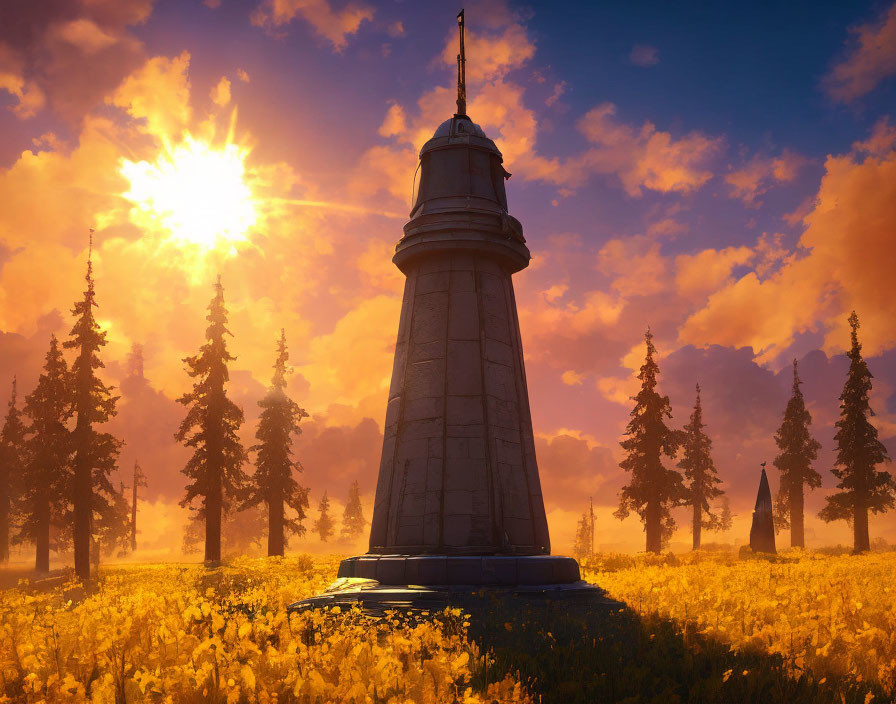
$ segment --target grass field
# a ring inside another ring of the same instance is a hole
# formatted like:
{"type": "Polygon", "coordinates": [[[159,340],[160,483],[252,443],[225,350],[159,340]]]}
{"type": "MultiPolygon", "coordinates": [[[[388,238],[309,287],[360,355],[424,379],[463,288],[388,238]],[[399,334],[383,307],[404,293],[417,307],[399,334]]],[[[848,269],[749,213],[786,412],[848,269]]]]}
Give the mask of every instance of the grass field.
{"type": "Polygon", "coordinates": [[[546,702],[891,702],[896,668],[896,605],[894,599],[896,553],[833,557],[787,553],[774,561],[706,553],[684,557],[602,556],[587,566],[585,575],[630,608],[591,613],[580,606],[489,598],[468,617],[458,610],[373,622],[356,612],[286,615],[286,604],[321,590],[334,577],[339,558],[238,559],[212,570],[196,565],[105,566],[96,585],[24,583],[0,593],[0,701],[97,702],[546,702]]]}

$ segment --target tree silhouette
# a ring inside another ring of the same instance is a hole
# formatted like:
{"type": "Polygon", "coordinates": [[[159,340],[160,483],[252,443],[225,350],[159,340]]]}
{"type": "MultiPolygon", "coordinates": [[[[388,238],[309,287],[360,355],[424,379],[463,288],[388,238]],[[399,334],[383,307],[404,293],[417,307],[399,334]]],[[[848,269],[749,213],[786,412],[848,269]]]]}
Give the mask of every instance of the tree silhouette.
{"type": "Polygon", "coordinates": [[[890,473],[875,469],[877,465],[890,460],[885,446],[879,441],[877,429],[868,420],[873,413],[869,403],[872,376],[861,354],[862,347],[858,340],[859,320],[854,310],[849,319],[851,334],[850,366],[847,379],[840,397],[840,418],[836,423],[837,458],[832,472],[838,479],[839,492],[826,498],[826,505],[819,514],[824,521],[845,520],[852,525],[854,533],[854,553],[870,550],[868,512],[877,513],[893,508],[896,495],[896,483],[890,473]]]}
{"type": "Polygon", "coordinates": [[[94,514],[92,527],[91,558],[92,564],[99,567],[101,554],[113,554],[117,551],[121,554],[126,553],[130,546],[131,529],[130,520],[130,508],[126,497],[124,483],[120,482],[119,489],[114,491],[108,498],[111,509],[94,514]]]}
{"type": "Polygon", "coordinates": [[[226,395],[226,385],[229,379],[227,363],[236,359],[227,351],[225,337],[230,333],[226,326],[227,312],[224,303],[223,288],[219,277],[214,287],[215,294],[208,308],[206,339],[198,355],[184,359],[188,375],[194,379],[193,389],[177,400],[189,409],[175,436],[177,440],[193,450],[193,454],[182,471],[192,481],[188,484],[182,506],[190,505],[197,497],[201,499],[201,515],[205,521],[205,561],[220,561],[222,516],[233,504],[237,505],[245,499],[247,478],[242,469],[246,454],[237,434],[244,419],[243,412],[226,395]]]}
{"type": "Polygon", "coordinates": [[[805,406],[804,398],[800,389],[801,381],[798,374],[798,362],[794,358],[792,395],[786,407],[782,423],[775,436],[775,440],[780,452],[772,463],[781,473],[779,487],[774,506],[774,521],[777,529],[791,528],[791,547],[805,547],[804,528],[804,486],[814,489],[821,486],[821,476],[812,466],[821,445],[810,435],[811,415],[805,406]]]}
{"type": "Polygon", "coordinates": [[[326,542],[333,532],[333,527],[334,523],[328,512],[329,510],[329,501],[326,490],[318,506],[319,514],[319,518],[315,521],[313,529],[319,536],[322,542],[326,542]]]}
{"type": "Polygon", "coordinates": [[[8,562],[9,556],[10,526],[12,504],[20,484],[24,454],[25,427],[22,421],[20,412],[17,406],[17,383],[14,376],[8,410],[0,435],[0,563],[8,562]]]}
{"type": "Polygon", "coordinates": [[[342,517],[341,538],[344,540],[353,540],[360,536],[363,532],[367,522],[363,514],[363,510],[360,498],[360,493],[358,481],[354,480],[350,488],[348,498],[342,517]]]}
{"type": "Polygon", "coordinates": [[[74,550],[75,571],[79,579],[90,579],[90,549],[94,523],[117,523],[120,504],[109,478],[116,465],[118,454],[122,443],[109,433],[97,431],[94,426],[105,423],[117,413],[115,407],[118,397],[112,395],[112,387],[104,384],[97,376],[97,370],[104,367],[98,355],[99,349],[106,345],[106,335],[94,318],[93,310],[96,305],[91,257],[89,253],[86,277],[87,286],[82,300],[76,303],[72,311],[76,320],[71,332],[71,338],[63,343],[64,348],[76,350],[77,356],[71,368],[72,406],[76,423],[72,436],[72,445],[74,452],[72,498],[72,535],[74,550]]]}
{"type": "Polygon", "coordinates": [[[66,424],[72,413],[70,391],[70,378],[68,368],[55,336],[51,337],[43,372],[39,377],[35,388],[24,400],[24,410],[29,422],[24,447],[24,461],[16,512],[22,517],[14,542],[32,542],[36,548],[35,569],[42,572],[49,571],[49,556],[51,523],[59,523],[71,496],[71,439],[66,424]]]}
{"type": "Polygon", "coordinates": [[[681,476],[675,469],[666,469],[662,463],[662,454],[674,459],[682,442],[682,433],[666,426],[665,419],[671,419],[671,408],[668,396],[660,396],[656,389],[659,368],[654,359],[655,351],[649,327],[645,335],[646,347],[646,358],[638,376],[642,383],[640,391],[633,399],[636,403],[625,433],[627,438],[620,443],[628,455],[619,466],[631,474],[631,482],[620,490],[620,506],[614,515],[620,519],[626,518],[632,510],[637,512],[645,526],[647,552],[659,552],[664,541],[670,537],[676,525],[669,509],[685,502],[687,497],[681,476]]]}
{"type": "Polygon", "coordinates": [[[301,434],[300,421],[309,415],[286,394],[287,363],[289,358],[284,331],[281,331],[272,381],[267,394],[258,404],[262,409],[256,434],[259,443],[249,449],[256,453],[256,470],[250,482],[249,495],[246,505],[252,506],[265,502],[268,512],[268,556],[284,555],[286,533],[304,534],[305,529],[302,524],[309,506],[307,489],[299,486],[293,476],[293,470],[302,471],[302,464],[292,459],[293,435],[301,434]],[[287,506],[295,512],[296,518],[286,517],[285,510],[287,506]]]}
{"type": "MultiPolygon", "coordinates": [[[[131,519],[130,522],[130,548],[131,552],[135,552],[137,548],[137,510],[138,488],[143,487],[148,487],[146,477],[137,461],[135,460],[133,472],[132,485],[131,519]]],[[[142,373],[142,363],[141,365],[141,375],[142,373]]]]}
{"type": "Polygon", "coordinates": [[[590,502],[588,511],[583,512],[582,517],[578,523],[575,538],[573,549],[573,556],[579,559],[587,559],[592,557],[594,553],[594,537],[595,517],[593,507],[593,502],[590,502]]]}
{"type": "Polygon", "coordinates": [[[721,483],[711,455],[712,441],[704,431],[700,387],[697,383],[695,406],[688,425],[684,429],[683,456],[678,465],[689,482],[687,489],[687,502],[692,508],[693,550],[701,548],[702,529],[721,530],[730,527],[730,519],[726,525],[722,516],[712,512],[709,502],[725,493],[717,486],[721,483]]]}

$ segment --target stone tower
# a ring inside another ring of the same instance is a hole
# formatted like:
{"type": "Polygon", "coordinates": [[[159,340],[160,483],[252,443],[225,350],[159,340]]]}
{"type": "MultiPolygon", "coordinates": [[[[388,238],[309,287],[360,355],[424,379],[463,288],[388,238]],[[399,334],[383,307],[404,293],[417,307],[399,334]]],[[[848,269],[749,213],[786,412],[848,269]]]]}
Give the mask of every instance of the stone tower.
{"type": "Polygon", "coordinates": [[[406,277],[396,346],[368,555],[343,561],[339,577],[369,577],[387,584],[569,583],[579,580],[578,566],[572,558],[549,557],[550,544],[538,470],[512,275],[528,266],[530,256],[519,222],[509,214],[504,183],[509,176],[497,145],[466,115],[463,44],[463,17],[460,13],[461,52],[458,56],[458,112],[439,126],[420,152],[419,189],[393,261],[406,277]]]}

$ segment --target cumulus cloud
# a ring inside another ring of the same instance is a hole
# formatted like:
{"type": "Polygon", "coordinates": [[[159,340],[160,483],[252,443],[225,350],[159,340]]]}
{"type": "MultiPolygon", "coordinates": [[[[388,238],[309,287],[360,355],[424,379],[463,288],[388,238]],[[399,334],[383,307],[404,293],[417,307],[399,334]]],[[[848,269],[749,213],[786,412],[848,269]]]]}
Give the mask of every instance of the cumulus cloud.
{"type": "Polygon", "coordinates": [[[768,157],[756,156],[741,168],[729,172],[725,177],[725,182],[729,185],[731,197],[740,199],[749,206],[756,207],[761,205],[760,197],[775,185],[793,181],[801,167],[808,162],[805,158],[789,150],[784,150],[778,157],[768,157]]]}
{"type": "Polygon", "coordinates": [[[591,174],[615,175],[628,195],[636,197],[642,194],[644,189],[660,192],[688,193],[699,189],[712,177],[711,162],[721,149],[722,139],[692,132],[675,139],[669,132],[659,131],[653,123],[646,121],[638,128],[619,120],[616,115],[617,109],[613,103],[604,103],[591,109],[579,120],[578,127],[590,145],[582,152],[567,159],[535,157],[531,160],[532,176],[570,189],[582,186],[591,174]]]}
{"type": "Polygon", "coordinates": [[[885,122],[878,124],[869,140],[847,154],[829,156],[813,208],[803,219],[805,229],[799,241],[799,248],[765,279],[751,271],[712,294],[705,306],[690,316],[680,330],[681,341],[701,345],[713,343],[737,347],[748,346],[771,359],[788,347],[798,333],[816,331],[825,333],[825,351],[840,351],[848,341],[846,318],[851,310],[857,310],[863,323],[862,340],[869,355],[890,347],[896,342],[891,322],[896,312],[891,261],[893,234],[896,223],[896,153],[885,122]]]}
{"type": "Polygon", "coordinates": [[[231,101],[231,85],[230,80],[226,77],[222,77],[210,92],[210,96],[213,103],[220,107],[226,106],[231,101]]]}
{"type": "Polygon", "coordinates": [[[152,12],[153,0],[73,0],[69,2],[27,3],[4,3],[0,9],[0,90],[4,89],[16,96],[19,102],[14,110],[19,117],[29,118],[47,106],[72,123],[76,123],[145,58],[143,44],[132,32],[133,27],[146,21],[152,12]]]}
{"type": "Polygon", "coordinates": [[[840,102],[850,102],[870,92],[883,80],[896,73],[896,2],[875,21],[857,26],[850,29],[851,38],[847,43],[846,53],[833,67],[829,74],[825,77],[823,84],[830,96],[840,102]]]}
{"type": "Polygon", "coordinates": [[[335,10],[327,0],[264,0],[251,15],[251,24],[273,31],[299,17],[308,22],[317,34],[330,42],[336,51],[342,51],[347,44],[348,37],[357,33],[363,22],[373,20],[375,9],[364,3],[350,2],[341,9],[335,10]]]}

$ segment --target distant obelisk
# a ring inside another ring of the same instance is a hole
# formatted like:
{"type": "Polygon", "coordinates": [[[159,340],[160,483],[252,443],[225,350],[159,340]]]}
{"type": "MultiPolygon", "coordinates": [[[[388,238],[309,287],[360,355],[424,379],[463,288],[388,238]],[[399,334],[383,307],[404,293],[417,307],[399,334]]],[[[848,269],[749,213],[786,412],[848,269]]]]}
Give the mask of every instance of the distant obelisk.
{"type": "Polygon", "coordinates": [[[750,546],[753,552],[776,553],[774,524],[773,519],[771,494],[765,469],[766,462],[763,462],[759,487],[754,511],[750,536],[750,546]]]}
{"type": "Polygon", "coordinates": [[[528,266],[530,255],[519,222],[508,213],[504,182],[509,176],[497,146],[466,113],[464,15],[458,14],[459,35],[457,113],[440,125],[420,153],[420,181],[412,211],[392,260],[406,277],[398,330],[368,554],[343,561],[338,576],[374,579],[385,585],[565,584],[580,580],[578,565],[572,558],[550,556],[550,542],[535,453],[532,424],[512,275],[528,266]]]}

